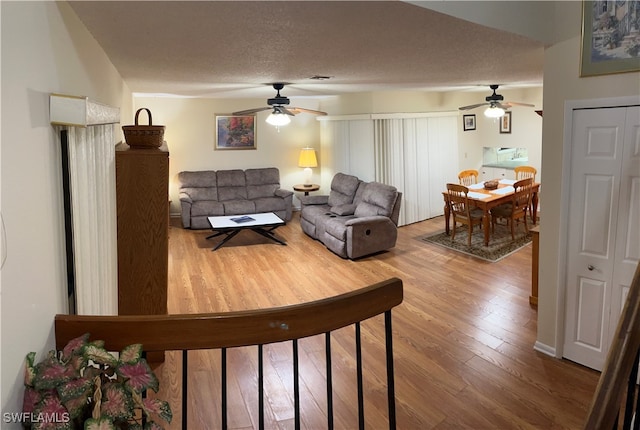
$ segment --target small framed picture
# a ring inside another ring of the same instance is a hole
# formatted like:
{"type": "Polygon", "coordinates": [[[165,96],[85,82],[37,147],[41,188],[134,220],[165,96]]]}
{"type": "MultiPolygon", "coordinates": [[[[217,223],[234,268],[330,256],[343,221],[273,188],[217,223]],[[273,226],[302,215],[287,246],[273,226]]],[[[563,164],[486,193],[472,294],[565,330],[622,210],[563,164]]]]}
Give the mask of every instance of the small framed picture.
{"type": "Polygon", "coordinates": [[[475,130],[476,128],[476,115],[474,114],[465,114],[467,115],[463,115],[463,130],[466,131],[475,130]]]}
{"type": "Polygon", "coordinates": [[[215,147],[216,150],[250,149],[256,149],[256,115],[215,115],[215,122],[216,124],[215,147]]]}
{"type": "Polygon", "coordinates": [[[499,132],[503,134],[508,133],[506,134],[511,133],[512,129],[512,112],[508,111],[499,119],[499,132]]]}

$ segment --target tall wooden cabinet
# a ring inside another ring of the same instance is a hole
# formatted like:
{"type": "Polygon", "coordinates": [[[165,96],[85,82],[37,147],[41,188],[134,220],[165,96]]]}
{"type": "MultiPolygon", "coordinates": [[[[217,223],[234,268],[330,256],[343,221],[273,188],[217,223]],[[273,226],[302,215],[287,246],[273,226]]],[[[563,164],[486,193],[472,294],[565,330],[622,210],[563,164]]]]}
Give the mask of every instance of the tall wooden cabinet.
{"type": "Polygon", "coordinates": [[[165,143],[160,149],[145,149],[131,148],[123,142],[116,146],[117,232],[118,264],[118,313],[122,315],[167,314],[168,242],[168,211],[169,153],[165,143]]]}

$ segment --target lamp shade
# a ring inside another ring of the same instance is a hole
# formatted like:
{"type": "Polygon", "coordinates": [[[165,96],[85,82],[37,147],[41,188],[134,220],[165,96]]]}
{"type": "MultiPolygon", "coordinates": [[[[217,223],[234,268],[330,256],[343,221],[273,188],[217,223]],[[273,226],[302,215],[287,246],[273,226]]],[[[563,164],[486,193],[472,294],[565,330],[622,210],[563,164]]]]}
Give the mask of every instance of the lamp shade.
{"type": "Polygon", "coordinates": [[[269,124],[271,125],[278,126],[283,126],[288,124],[292,121],[291,120],[287,114],[279,112],[273,111],[267,118],[265,121],[269,124]]]}
{"type": "Polygon", "coordinates": [[[505,115],[505,110],[499,107],[495,106],[490,106],[485,110],[484,115],[490,118],[499,118],[505,115]]]}
{"type": "Polygon", "coordinates": [[[300,153],[299,157],[298,166],[304,168],[317,167],[317,162],[316,153],[313,148],[303,148],[300,153]]]}

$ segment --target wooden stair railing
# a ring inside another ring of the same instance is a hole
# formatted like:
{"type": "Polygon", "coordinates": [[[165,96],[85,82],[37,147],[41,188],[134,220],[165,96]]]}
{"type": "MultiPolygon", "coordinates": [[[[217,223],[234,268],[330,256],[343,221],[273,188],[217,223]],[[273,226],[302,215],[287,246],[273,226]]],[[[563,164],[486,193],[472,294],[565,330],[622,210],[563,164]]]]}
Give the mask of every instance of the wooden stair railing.
{"type": "Polygon", "coordinates": [[[108,350],[119,351],[130,344],[141,343],[145,352],[182,350],[182,428],[187,430],[187,382],[188,350],[221,349],[222,356],[221,428],[227,429],[226,348],[258,345],[259,428],[264,428],[262,346],[270,343],[293,341],[294,416],[295,428],[300,429],[300,406],[298,376],[298,339],[318,335],[325,335],[327,399],[327,428],[333,428],[331,361],[331,331],[355,324],[356,364],[359,428],[364,428],[363,374],[360,332],[360,322],[384,313],[387,380],[388,422],[390,430],[396,428],[391,313],[391,309],[403,301],[403,285],[400,279],[392,278],[352,292],[312,302],[282,307],[256,310],[220,313],[129,316],[94,316],[56,315],[55,320],[56,349],[61,350],[70,340],[89,332],[92,338],[103,340],[108,350]]]}
{"type": "Polygon", "coordinates": [[[637,384],[640,346],[640,263],[636,269],[627,297],[605,365],[600,377],[584,427],[585,430],[617,429],[621,413],[623,410],[623,429],[631,429],[631,423],[635,420],[634,430],[640,428],[640,416],[637,415],[640,410],[640,396],[637,392],[637,384]],[[626,401],[623,408],[622,401],[626,390],[626,401]]]}

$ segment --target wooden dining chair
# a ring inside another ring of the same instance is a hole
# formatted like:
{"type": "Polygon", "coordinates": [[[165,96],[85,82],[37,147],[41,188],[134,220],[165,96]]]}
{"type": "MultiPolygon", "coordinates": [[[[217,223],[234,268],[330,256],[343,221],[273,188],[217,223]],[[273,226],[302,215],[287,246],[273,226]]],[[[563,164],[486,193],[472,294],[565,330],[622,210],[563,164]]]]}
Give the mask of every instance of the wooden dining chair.
{"type": "Polygon", "coordinates": [[[469,201],[468,195],[469,189],[463,185],[449,183],[447,186],[447,200],[450,210],[453,215],[453,226],[451,240],[454,241],[458,222],[459,224],[468,226],[468,245],[471,246],[471,239],[474,225],[482,225],[483,211],[478,208],[472,206],[469,201]]]}
{"type": "Polygon", "coordinates": [[[478,171],[473,169],[468,169],[470,170],[464,170],[459,172],[458,176],[459,182],[461,185],[468,186],[474,184],[476,184],[478,180],[479,173],[478,171]]]}
{"type": "Polygon", "coordinates": [[[510,227],[512,240],[515,240],[515,223],[523,222],[526,232],[529,232],[527,221],[527,213],[531,205],[531,201],[533,192],[533,178],[528,178],[517,181],[513,186],[515,190],[512,196],[511,202],[503,204],[491,209],[492,232],[495,232],[495,225],[498,219],[506,219],[510,227]]]}
{"type": "Polygon", "coordinates": [[[523,179],[532,178],[534,183],[537,172],[537,169],[531,166],[519,166],[514,168],[515,177],[516,181],[523,179]]]}
{"type": "MultiPolygon", "coordinates": [[[[516,181],[528,178],[532,178],[535,184],[536,179],[537,169],[532,166],[520,166],[514,168],[515,177],[516,181]]],[[[533,223],[538,215],[533,213],[533,206],[531,203],[530,208],[530,216],[533,223]]]]}

